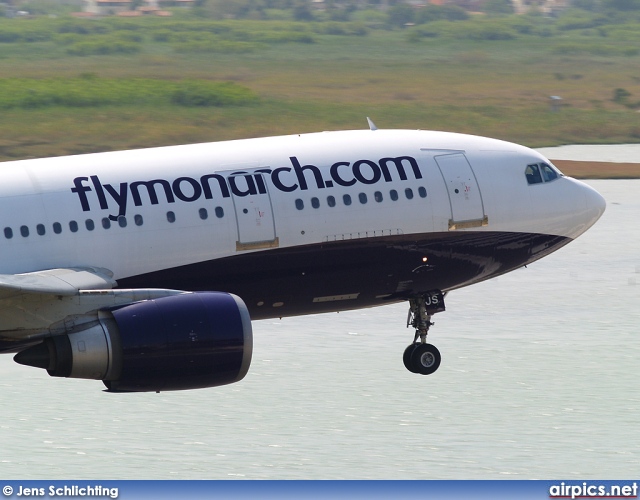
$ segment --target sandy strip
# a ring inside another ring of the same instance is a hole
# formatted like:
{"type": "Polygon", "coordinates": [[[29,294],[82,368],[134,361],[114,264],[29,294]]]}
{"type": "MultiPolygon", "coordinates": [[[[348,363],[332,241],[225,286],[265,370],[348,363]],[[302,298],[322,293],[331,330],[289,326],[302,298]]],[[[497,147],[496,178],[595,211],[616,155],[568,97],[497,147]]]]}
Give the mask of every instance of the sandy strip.
{"type": "Polygon", "coordinates": [[[621,163],[588,161],[556,160],[550,158],[553,164],[559,168],[566,175],[577,178],[606,179],[606,178],[617,179],[631,179],[640,178],[640,163],[621,163]]]}

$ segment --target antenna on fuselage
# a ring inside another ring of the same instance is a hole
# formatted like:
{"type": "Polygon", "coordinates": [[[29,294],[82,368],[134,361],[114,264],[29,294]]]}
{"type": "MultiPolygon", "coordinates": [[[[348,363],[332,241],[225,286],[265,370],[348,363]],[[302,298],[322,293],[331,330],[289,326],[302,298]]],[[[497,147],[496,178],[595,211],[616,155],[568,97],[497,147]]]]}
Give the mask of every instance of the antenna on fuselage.
{"type": "Polygon", "coordinates": [[[374,123],[369,117],[367,117],[367,121],[370,129],[372,131],[378,130],[377,126],[374,123]]]}

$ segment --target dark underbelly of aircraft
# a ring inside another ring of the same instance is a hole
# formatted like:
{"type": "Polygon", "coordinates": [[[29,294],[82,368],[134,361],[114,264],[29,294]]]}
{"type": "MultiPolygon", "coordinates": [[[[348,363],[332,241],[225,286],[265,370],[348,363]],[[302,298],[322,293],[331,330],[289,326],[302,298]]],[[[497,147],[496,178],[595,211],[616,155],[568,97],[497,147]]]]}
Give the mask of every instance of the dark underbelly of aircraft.
{"type": "Polygon", "coordinates": [[[120,288],[167,288],[194,291],[222,291],[234,293],[244,299],[253,320],[370,307],[405,300],[415,294],[436,290],[447,291],[491,278],[535,261],[569,242],[568,238],[550,235],[506,232],[451,232],[387,236],[346,240],[248,253],[154,272],[117,280],[120,288]]]}

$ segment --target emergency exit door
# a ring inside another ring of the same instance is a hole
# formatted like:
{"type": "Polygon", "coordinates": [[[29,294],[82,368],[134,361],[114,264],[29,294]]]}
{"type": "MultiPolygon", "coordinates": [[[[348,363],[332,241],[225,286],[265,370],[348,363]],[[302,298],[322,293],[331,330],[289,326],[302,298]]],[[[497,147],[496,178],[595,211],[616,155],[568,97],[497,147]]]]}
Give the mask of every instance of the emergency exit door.
{"type": "Polygon", "coordinates": [[[447,187],[451,209],[451,217],[449,224],[449,230],[483,226],[488,224],[488,219],[485,214],[482,197],[474,172],[466,157],[463,153],[454,153],[434,157],[447,187]]]}
{"type": "MultiPolygon", "coordinates": [[[[236,245],[236,250],[248,250],[264,248],[273,248],[279,245],[275,230],[275,222],[272,205],[268,189],[268,184],[262,179],[262,189],[258,192],[243,196],[239,196],[234,193],[232,195],[235,210],[238,232],[238,239],[236,245]]],[[[253,174],[254,179],[258,175],[262,178],[262,174],[253,174]]]]}

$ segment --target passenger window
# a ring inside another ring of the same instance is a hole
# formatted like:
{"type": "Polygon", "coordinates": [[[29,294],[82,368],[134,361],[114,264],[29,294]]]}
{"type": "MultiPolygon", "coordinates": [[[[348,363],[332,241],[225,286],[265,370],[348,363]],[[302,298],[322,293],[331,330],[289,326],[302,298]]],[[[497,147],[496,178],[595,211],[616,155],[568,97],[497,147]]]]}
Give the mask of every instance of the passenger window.
{"type": "Polygon", "coordinates": [[[167,217],[168,222],[172,223],[175,222],[176,218],[175,213],[172,211],[168,211],[166,215],[167,217]]]}
{"type": "Polygon", "coordinates": [[[376,191],[374,194],[374,197],[375,201],[379,203],[383,201],[383,196],[381,192],[380,191],[376,191]]]}
{"type": "Polygon", "coordinates": [[[352,204],[351,196],[347,194],[343,195],[343,201],[346,206],[348,206],[352,204]]]}
{"type": "Polygon", "coordinates": [[[202,220],[206,220],[208,217],[208,213],[206,209],[205,208],[201,208],[200,210],[199,208],[199,215],[202,220]]]}
{"type": "Polygon", "coordinates": [[[314,209],[315,209],[319,208],[320,204],[319,199],[315,197],[314,197],[312,198],[311,199],[311,204],[314,209]]]}
{"type": "Polygon", "coordinates": [[[405,190],[405,194],[407,199],[412,199],[414,195],[413,196],[413,192],[411,188],[406,188],[405,190]]]}
{"type": "Polygon", "coordinates": [[[335,207],[336,203],[334,196],[328,196],[327,199],[327,203],[329,207],[335,207]]]}
{"type": "Polygon", "coordinates": [[[11,239],[13,236],[13,232],[11,228],[10,227],[6,227],[4,230],[4,234],[7,239],[11,239]]]}
{"type": "Polygon", "coordinates": [[[111,222],[109,218],[103,218],[102,221],[102,225],[104,229],[109,229],[111,226],[111,222]]]}
{"type": "Polygon", "coordinates": [[[215,213],[218,218],[223,218],[224,214],[224,212],[223,208],[218,206],[218,207],[215,208],[215,213]]]}
{"type": "Polygon", "coordinates": [[[419,187],[418,190],[419,195],[421,198],[425,198],[427,197],[427,193],[426,188],[422,187],[419,187]]]}
{"type": "Polygon", "coordinates": [[[134,217],[134,221],[136,225],[137,226],[141,226],[143,223],[143,218],[141,215],[137,214],[134,217]]]}
{"type": "Polygon", "coordinates": [[[125,216],[119,216],[118,218],[118,222],[119,226],[123,228],[127,226],[127,220],[125,216]]]}
{"type": "Polygon", "coordinates": [[[396,190],[391,190],[390,193],[390,197],[392,201],[397,201],[398,199],[398,194],[396,190]]]}
{"type": "Polygon", "coordinates": [[[367,195],[364,193],[359,193],[359,200],[361,204],[366,204],[367,202],[367,195]]]}
{"type": "Polygon", "coordinates": [[[29,235],[29,231],[28,227],[23,225],[23,226],[20,227],[20,231],[22,236],[24,237],[28,237],[29,235]]]}
{"type": "Polygon", "coordinates": [[[70,221],[69,224],[70,231],[74,233],[78,231],[78,223],[75,221],[70,221]]]}
{"type": "Polygon", "coordinates": [[[295,201],[295,205],[298,210],[303,210],[304,208],[304,204],[302,199],[296,199],[295,201]]]}
{"type": "Polygon", "coordinates": [[[87,230],[92,231],[94,230],[95,226],[94,221],[91,219],[87,219],[85,222],[86,228],[87,230]]]}
{"type": "Polygon", "coordinates": [[[36,226],[37,234],[40,235],[45,235],[46,230],[44,225],[43,224],[39,224],[36,226]]]}
{"type": "Polygon", "coordinates": [[[60,223],[59,222],[55,222],[54,224],[53,222],[53,230],[55,234],[60,234],[62,231],[62,227],[60,223]]]}
{"type": "Polygon", "coordinates": [[[529,185],[540,183],[542,183],[542,178],[537,164],[527,165],[525,172],[526,177],[529,185]]]}
{"type": "Polygon", "coordinates": [[[558,178],[558,175],[556,171],[551,168],[548,164],[542,163],[540,166],[542,170],[543,177],[545,182],[549,182],[554,180],[558,178]]]}

